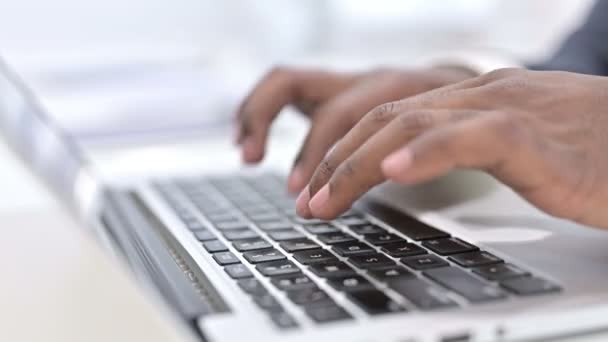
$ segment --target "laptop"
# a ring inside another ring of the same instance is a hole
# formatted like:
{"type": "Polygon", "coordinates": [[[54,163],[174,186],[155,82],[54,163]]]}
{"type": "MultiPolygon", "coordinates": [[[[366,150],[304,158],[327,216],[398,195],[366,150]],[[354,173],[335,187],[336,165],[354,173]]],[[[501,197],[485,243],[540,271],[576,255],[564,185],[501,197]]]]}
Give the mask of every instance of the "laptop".
{"type": "MultiPolygon", "coordinates": [[[[203,341],[472,341],[543,340],[598,331],[608,328],[608,233],[546,216],[528,205],[509,190],[479,173],[461,172],[423,186],[401,188],[391,184],[380,185],[356,203],[348,212],[332,222],[302,219],[295,214],[293,197],[286,193],[283,172],[272,167],[244,171],[224,166],[221,138],[196,155],[207,165],[206,169],[171,170],[154,176],[144,173],[126,178],[100,172],[91,155],[45,113],[32,93],[5,64],[0,69],[0,120],[5,139],[31,169],[40,175],[80,220],[113,255],[124,261],[151,299],[157,301],[159,309],[179,318],[180,327],[203,341]]],[[[108,164],[136,162],[123,157],[105,159],[108,164]]],[[[162,156],[151,156],[162,171],[165,162],[162,156]]],[[[175,145],[166,148],[176,155],[182,147],[175,145]]]]}

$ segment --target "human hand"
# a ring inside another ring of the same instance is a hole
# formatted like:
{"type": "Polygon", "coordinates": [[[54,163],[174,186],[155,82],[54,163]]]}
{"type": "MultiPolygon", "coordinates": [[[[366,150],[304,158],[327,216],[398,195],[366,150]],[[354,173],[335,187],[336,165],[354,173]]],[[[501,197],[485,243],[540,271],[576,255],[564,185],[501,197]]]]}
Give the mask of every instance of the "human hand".
{"type": "Polygon", "coordinates": [[[428,181],[457,168],[477,169],[484,170],[513,189],[534,205],[550,214],[585,224],[608,228],[608,151],[608,78],[561,72],[536,72],[519,69],[503,69],[400,101],[388,103],[375,108],[361,119],[323,160],[297,201],[298,214],[331,220],[350,207],[353,202],[372,187],[388,179],[404,184],[413,184],[428,181]]]}
{"type": "Polygon", "coordinates": [[[437,67],[428,69],[412,70],[381,69],[363,73],[343,73],[285,68],[276,68],[265,76],[257,85],[241,105],[236,118],[236,141],[242,148],[242,159],[249,164],[259,162],[264,156],[266,140],[271,123],[284,106],[292,105],[311,119],[311,127],[296,159],[287,185],[291,192],[299,192],[306,185],[315,169],[331,147],[358,122],[363,115],[378,105],[420,93],[474,76],[469,70],[455,67],[437,67]]]}

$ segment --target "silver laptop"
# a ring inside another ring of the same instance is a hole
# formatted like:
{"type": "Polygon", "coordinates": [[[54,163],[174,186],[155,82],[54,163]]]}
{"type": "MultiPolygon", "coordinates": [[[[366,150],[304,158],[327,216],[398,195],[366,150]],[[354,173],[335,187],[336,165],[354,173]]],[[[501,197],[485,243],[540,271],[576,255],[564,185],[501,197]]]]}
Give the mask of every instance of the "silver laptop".
{"type": "MultiPolygon", "coordinates": [[[[0,119],[5,139],[32,169],[38,173],[114,254],[126,262],[146,291],[185,323],[175,329],[188,329],[204,341],[474,341],[547,339],[588,333],[608,328],[608,233],[545,216],[485,175],[469,172],[459,172],[425,186],[402,188],[388,184],[376,188],[340,218],[330,222],[302,219],[295,215],[294,199],[286,193],[281,171],[271,167],[241,172],[221,159],[231,155],[220,136],[196,147],[205,167],[162,172],[153,177],[147,172],[126,177],[101,171],[103,164],[120,165],[139,162],[118,153],[96,159],[47,116],[34,97],[5,65],[0,71],[0,119]]],[[[170,169],[161,155],[151,155],[158,170],[170,169]]],[[[188,147],[168,144],[163,151],[178,154],[188,147]]]]}

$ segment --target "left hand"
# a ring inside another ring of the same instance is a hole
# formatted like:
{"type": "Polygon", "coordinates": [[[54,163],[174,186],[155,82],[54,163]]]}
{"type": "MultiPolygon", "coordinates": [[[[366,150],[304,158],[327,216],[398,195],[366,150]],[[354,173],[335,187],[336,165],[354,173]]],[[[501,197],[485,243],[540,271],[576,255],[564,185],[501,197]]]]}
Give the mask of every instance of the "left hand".
{"type": "Polygon", "coordinates": [[[509,186],[534,205],[550,214],[586,224],[608,228],[608,78],[561,72],[536,72],[519,69],[500,69],[478,77],[399,101],[385,104],[371,111],[345,135],[317,168],[307,188],[303,190],[297,202],[298,213],[303,216],[333,219],[350,207],[355,200],[374,186],[388,179],[405,184],[424,182],[443,175],[456,168],[471,168],[484,170],[509,186]]]}

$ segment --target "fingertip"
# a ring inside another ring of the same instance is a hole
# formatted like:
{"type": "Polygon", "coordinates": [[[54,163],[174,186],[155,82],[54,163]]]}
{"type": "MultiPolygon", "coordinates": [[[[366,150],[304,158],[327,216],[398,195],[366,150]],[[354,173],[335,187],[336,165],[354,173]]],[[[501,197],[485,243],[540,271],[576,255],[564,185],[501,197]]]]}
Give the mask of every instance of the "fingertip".
{"type": "Polygon", "coordinates": [[[263,156],[263,151],[257,145],[253,139],[247,137],[242,143],[242,158],[245,163],[256,163],[262,160],[263,156]]]}
{"type": "Polygon", "coordinates": [[[309,188],[305,187],[300,194],[296,200],[296,211],[298,215],[304,218],[311,218],[312,216],[309,207],[310,195],[309,188]]]}
{"type": "Polygon", "coordinates": [[[303,173],[302,169],[296,166],[292,171],[288,178],[287,187],[288,185],[288,191],[293,194],[295,194],[302,191],[303,187],[305,186],[305,182],[303,173]]]}
{"type": "Polygon", "coordinates": [[[323,217],[325,209],[327,208],[327,204],[329,200],[330,195],[329,190],[329,185],[326,184],[315,194],[308,204],[311,214],[316,217],[323,217]]]}

